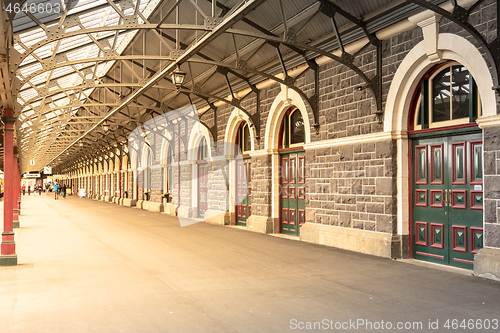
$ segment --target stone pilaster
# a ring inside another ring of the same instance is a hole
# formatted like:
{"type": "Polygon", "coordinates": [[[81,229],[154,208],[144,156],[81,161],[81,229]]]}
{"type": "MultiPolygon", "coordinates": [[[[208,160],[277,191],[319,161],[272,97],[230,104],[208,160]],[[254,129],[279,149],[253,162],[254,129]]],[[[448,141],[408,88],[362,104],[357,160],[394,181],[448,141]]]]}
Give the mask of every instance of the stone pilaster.
{"type": "Polygon", "coordinates": [[[475,256],[474,265],[474,274],[480,276],[500,280],[500,180],[500,116],[496,116],[496,121],[492,121],[485,126],[483,134],[484,158],[484,201],[483,205],[484,213],[484,248],[480,250],[475,256]]]}

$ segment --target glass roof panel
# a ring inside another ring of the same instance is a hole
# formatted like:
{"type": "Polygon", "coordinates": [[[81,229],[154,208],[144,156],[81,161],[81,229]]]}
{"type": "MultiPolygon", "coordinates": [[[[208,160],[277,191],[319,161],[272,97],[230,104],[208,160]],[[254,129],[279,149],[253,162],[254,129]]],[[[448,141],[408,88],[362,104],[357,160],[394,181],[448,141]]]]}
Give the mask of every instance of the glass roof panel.
{"type": "MultiPolygon", "coordinates": [[[[106,0],[73,0],[63,23],[60,19],[69,1],[64,1],[62,8],[60,0],[27,0],[26,5],[41,4],[47,9],[52,8],[55,12],[57,7],[61,7],[58,13],[52,12],[27,14],[21,11],[15,17],[13,21],[15,36],[15,49],[22,54],[28,49],[32,54],[25,56],[18,73],[20,80],[30,77],[30,84],[23,82],[23,89],[18,96],[18,101],[23,107],[24,113],[32,108],[42,109],[55,106],[48,104],[44,107],[38,104],[24,105],[28,100],[42,97],[33,87],[49,87],[48,92],[83,84],[82,74],[85,78],[93,81],[94,73],[99,77],[104,76],[114,63],[109,61],[97,64],[93,63],[87,63],[81,64],[81,60],[97,58],[103,54],[101,47],[105,50],[110,50],[114,43],[117,47],[114,52],[121,53],[137,31],[127,31],[121,30],[117,37],[114,30],[103,30],[99,32],[76,34],[62,38],[56,29],[61,28],[68,34],[72,32],[81,32],[82,28],[90,29],[115,25],[120,22],[121,16],[110,6],[106,0]],[[80,62],[78,65],[62,66],[57,64],[68,61],[80,62]],[[45,71],[39,60],[43,61],[45,65],[51,66],[45,71]],[[56,37],[55,41],[48,40],[54,33],[56,37]],[[34,46],[39,46],[34,49],[29,49],[34,46]]],[[[67,106],[71,99],[66,96],[76,93],[69,89],[65,92],[59,92],[51,96],[55,101],[57,107],[67,106]]],[[[156,6],[159,0],[140,0],[140,12],[147,17],[156,6]]],[[[137,0],[132,0],[124,2],[115,2],[120,9],[127,15],[133,15],[137,0]]],[[[95,89],[91,88],[74,97],[83,102],[95,89]]],[[[50,97],[45,99],[50,102],[50,97]]]]}

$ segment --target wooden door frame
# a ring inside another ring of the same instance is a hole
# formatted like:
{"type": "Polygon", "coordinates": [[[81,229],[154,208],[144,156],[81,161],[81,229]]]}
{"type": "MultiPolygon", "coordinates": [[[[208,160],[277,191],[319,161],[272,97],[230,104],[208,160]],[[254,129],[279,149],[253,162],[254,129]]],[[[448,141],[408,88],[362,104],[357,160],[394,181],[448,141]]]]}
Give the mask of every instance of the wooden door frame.
{"type": "MultiPolygon", "coordinates": [[[[304,169],[305,167],[305,151],[303,146],[296,146],[298,147],[284,148],[278,149],[279,165],[280,170],[282,170],[282,155],[287,154],[300,153],[304,153],[304,169]]],[[[283,211],[282,206],[282,190],[283,192],[282,183],[282,174],[279,178],[279,184],[280,190],[278,203],[279,211],[279,233],[282,234],[282,218],[283,220],[282,211],[283,211]]],[[[298,235],[300,238],[300,226],[298,220],[298,214],[296,215],[298,235]]],[[[295,169],[298,170],[298,162],[295,169]]],[[[296,181],[298,183],[298,176],[296,181]]]]}
{"type": "MultiPolygon", "coordinates": [[[[238,198],[238,181],[239,177],[238,162],[241,158],[241,162],[244,166],[246,163],[250,164],[250,170],[245,169],[246,178],[247,182],[247,199],[248,197],[248,187],[252,188],[251,187],[251,182],[249,183],[248,173],[251,173],[251,161],[250,154],[239,155],[235,156],[234,160],[235,170],[235,185],[233,189],[234,197],[235,199],[233,203],[234,211],[234,221],[235,225],[238,225],[238,206],[237,202],[238,198]]],[[[246,224],[250,215],[250,214],[247,214],[246,220],[246,224]]],[[[251,202],[250,205],[246,206],[251,206],[251,202]]]]}
{"type": "MultiPolygon", "coordinates": [[[[415,131],[408,131],[408,149],[409,153],[408,174],[408,183],[409,221],[408,225],[409,237],[409,257],[413,260],[413,231],[412,233],[413,225],[413,170],[414,166],[413,149],[413,142],[414,136],[424,134],[429,134],[429,137],[448,137],[454,135],[450,132],[460,131],[453,134],[471,134],[482,133],[482,129],[480,129],[477,123],[468,123],[470,124],[465,124],[440,128],[426,129],[415,131]]],[[[484,217],[483,219],[483,228],[484,226],[484,217]]]]}

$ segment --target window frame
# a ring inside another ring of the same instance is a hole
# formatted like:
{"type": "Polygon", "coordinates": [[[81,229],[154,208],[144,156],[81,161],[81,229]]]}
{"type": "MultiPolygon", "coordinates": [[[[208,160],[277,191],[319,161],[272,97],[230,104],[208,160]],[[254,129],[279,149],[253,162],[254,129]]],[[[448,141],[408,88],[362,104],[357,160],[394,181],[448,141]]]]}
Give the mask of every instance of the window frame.
{"type": "Polygon", "coordinates": [[[242,154],[248,153],[252,150],[251,145],[251,140],[250,127],[246,121],[243,121],[238,128],[237,135],[237,140],[236,144],[240,147],[241,153],[242,154]],[[245,133],[245,129],[249,130],[248,131],[248,142],[250,146],[246,147],[245,133]]]}
{"type": "MultiPolygon", "coordinates": [[[[452,70],[453,66],[461,66],[466,67],[459,63],[454,61],[450,61],[442,64],[432,70],[427,78],[423,79],[420,85],[420,91],[414,109],[413,130],[432,129],[467,124],[475,122],[477,118],[481,116],[482,112],[481,107],[481,100],[477,86],[476,81],[468,69],[471,83],[471,88],[469,94],[469,116],[461,118],[435,122],[432,120],[433,106],[432,92],[433,88],[433,82],[434,78],[447,68],[453,73],[452,70]],[[474,106],[470,106],[472,102],[474,106]],[[420,125],[418,123],[420,119],[420,125]]],[[[450,105],[450,118],[452,117],[453,111],[450,105]]],[[[450,91],[452,92],[452,87],[450,84],[450,91]]],[[[451,99],[449,103],[453,103],[451,99]]]]}
{"type": "Polygon", "coordinates": [[[302,117],[302,114],[298,107],[293,107],[286,111],[282,123],[281,147],[283,148],[287,148],[302,147],[305,143],[305,122],[303,122],[304,130],[304,136],[302,142],[292,144],[291,141],[292,127],[291,120],[293,113],[298,112],[302,117]]]}

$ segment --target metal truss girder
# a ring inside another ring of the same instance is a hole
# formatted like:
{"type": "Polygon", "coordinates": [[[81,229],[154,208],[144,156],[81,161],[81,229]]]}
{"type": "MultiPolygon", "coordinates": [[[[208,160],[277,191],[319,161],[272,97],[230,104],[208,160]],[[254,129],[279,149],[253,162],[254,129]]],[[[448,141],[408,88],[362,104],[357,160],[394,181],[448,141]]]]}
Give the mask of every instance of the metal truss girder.
{"type": "MultiPolygon", "coordinates": [[[[65,16],[65,20],[70,19],[77,18],[81,15],[83,15],[91,13],[94,11],[109,7],[108,6],[108,4],[103,4],[101,5],[82,10],[65,16]]],[[[57,24],[61,24],[60,18],[59,18],[48,21],[44,24],[47,26],[52,26],[57,23],[57,24]]],[[[17,31],[15,32],[18,33],[24,33],[33,29],[35,27],[29,27],[29,28],[17,31]]],[[[11,0],[13,3],[18,2],[21,6],[28,0],[11,0]]],[[[13,15],[11,19],[12,22],[12,20],[16,14],[14,10],[8,15],[13,15]]],[[[118,3],[124,0],[112,0],[113,2],[118,3]]]]}
{"type": "MultiPolygon", "coordinates": [[[[280,43],[287,46],[293,46],[327,57],[344,65],[355,72],[369,87],[372,90],[377,106],[381,105],[381,101],[379,97],[375,92],[371,86],[372,84],[372,79],[368,78],[366,74],[351,62],[346,60],[331,53],[323,50],[317,47],[297,42],[292,42],[280,39],[279,37],[270,36],[257,33],[253,32],[243,31],[235,29],[229,29],[227,33],[242,35],[262,39],[266,41],[271,42],[280,43]]],[[[376,74],[380,76],[381,72],[376,74]]],[[[249,71],[247,67],[245,70],[249,71]]],[[[280,82],[283,84],[285,82],[280,82]]]]}
{"type": "MultiPolygon", "coordinates": [[[[476,5],[483,1],[479,0],[467,10],[455,3],[454,9],[451,13],[438,6],[423,0],[406,0],[406,2],[413,3],[430,10],[440,15],[457,24],[471,35],[479,44],[483,50],[492,67],[492,71],[497,75],[493,75],[493,79],[494,87],[491,87],[496,90],[497,94],[500,94],[500,37],[499,30],[497,27],[497,36],[495,40],[488,44],[486,40],[468,21],[471,10],[476,8],[476,5]]],[[[497,23],[499,18],[498,9],[499,5],[497,2],[497,23]]]]}
{"type": "MultiPolygon", "coordinates": [[[[130,30],[156,30],[157,28],[155,24],[145,24],[137,24],[136,26],[132,27],[125,25],[106,26],[87,29],[80,29],[75,31],[67,32],[62,31],[49,38],[31,45],[25,52],[21,53],[19,65],[21,63],[31,54],[37,49],[53,42],[81,35],[88,35],[101,32],[120,31],[124,34],[130,30]]],[[[206,31],[210,31],[202,25],[194,25],[172,24],[164,24],[158,29],[167,30],[173,30],[177,29],[199,31],[197,30],[206,31]]],[[[109,39],[112,35],[102,37],[95,40],[100,41],[109,39]]],[[[77,46],[81,47],[82,45],[77,46]]]]}
{"type": "MultiPolygon", "coordinates": [[[[83,137],[91,132],[107,119],[125,107],[142,94],[157,82],[162,79],[167,75],[178,65],[189,60],[189,58],[199,52],[203,47],[207,45],[220,35],[222,34],[234,24],[266,0],[248,0],[239,7],[227,17],[223,19],[222,23],[215,28],[204,35],[194,44],[189,48],[174,62],[159,71],[155,74],[140,88],[131,94],[119,105],[110,111],[109,111],[107,116],[90,129],[84,134],[81,136],[83,137]]],[[[60,155],[76,143],[76,141],[61,151],[60,155]]]]}
{"type": "MultiPolygon", "coordinates": [[[[315,86],[315,93],[312,97],[308,97],[302,90],[286,81],[284,79],[280,79],[275,76],[265,73],[261,71],[249,69],[244,69],[245,72],[261,76],[261,77],[272,80],[278,83],[286,86],[298,93],[304,100],[308,102],[310,106],[313,111],[314,118],[316,123],[315,124],[316,129],[319,130],[319,112],[317,99],[319,95],[319,75],[318,78],[318,82],[315,86]]],[[[220,67],[225,67],[232,71],[242,70],[235,65],[225,64],[207,61],[200,59],[190,59],[189,62],[196,62],[200,63],[216,65],[220,67]]],[[[244,111],[241,107],[224,98],[219,97],[215,95],[209,94],[205,94],[205,96],[212,97],[217,99],[225,103],[232,105],[241,109],[244,111]]],[[[260,134],[260,121],[254,121],[253,118],[254,124],[259,131],[260,134]]],[[[252,117],[250,113],[246,112],[251,119],[252,117]]],[[[314,74],[317,76],[317,66],[314,74]]],[[[256,88],[251,90],[255,92],[256,88]]],[[[257,96],[259,95],[257,92],[257,96]]]]}
{"type": "MultiPolygon", "coordinates": [[[[45,64],[42,69],[34,72],[24,78],[21,82],[23,85],[30,80],[36,76],[42,74],[47,71],[59,68],[68,66],[81,64],[86,63],[98,63],[110,61],[137,60],[148,60],[169,61],[173,61],[173,59],[167,56],[147,56],[135,55],[137,56],[129,55],[122,56],[120,55],[112,55],[104,57],[89,58],[78,60],[57,62],[58,59],[50,61],[50,64],[45,64]]],[[[61,60],[61,57],[58,58],[61,60]]]]}
{"type": "Polygon", "coordinates": [[[365,22],[364,22],[346,11],[339,6],[327,0],[320,0],[321,4],[320,7],[320,11],[324,14],[333,19],[335,14],[337,13],[341,15],[353,23],[357,26],[362,29],[368,39],[374,44],[378,40],[375,35],[368,33],[365,22]]]}
{"type": "MultiPolygon", "coordinates": [[[[139,87],[142,85],[139,83],[99,83],[93,84],[89,83],[89,84],[78,85],[74,86],[51,90],[49,94],[57,94],[62,92],[71,91],[80,92],[87,89],[94,88],[108,88],[121,87],[130,88],[135,87],[139,87]]],[[[42,99],[42,96],[36,96],[26,101],[24,105],[36,102],[42,99]]],[[[172,87],[166,86],[156,85],[151,88],[167,90],[172,90],[172,87]]],[[[40,93],[44,93],[43,89],[41,89],[40,93]]],[[[65,96],[61,98],[67,98],[65,96]]],[[[57,101],[56,99],[52,101],[57,101]]]]}
{"type": "MultiPolygon", "coordinates": [[[[231,100],[228,100],[212,94],[199,92],[195,92],[197,93],[192,93],[192,94],[197,96],[203,99],[208,101],[209,98],[217,100],[233,106],[233,107],[237,108],[243,112],[251,119],[252,119],[252,115],[245,108],[241,107],[240,103],[239,102],[235,102],[231,100]]],[[[256,128],[260,128],[260,123],[258,124],[253,122],[253,119],[251,125],[256,126],[256,128]]],[[[191,92],[186,89],[184,93],[191,93],[191,92]]],[[[215,140],[217,140],[217,136],[214,136],[215,140]]],[[[216,126],[217,124],[213,125],[216,126]]]]}

